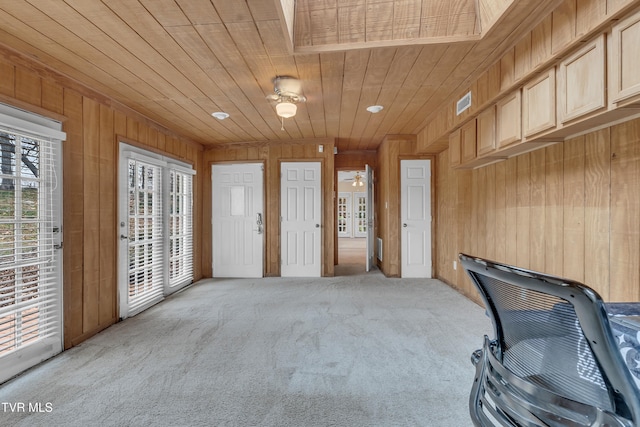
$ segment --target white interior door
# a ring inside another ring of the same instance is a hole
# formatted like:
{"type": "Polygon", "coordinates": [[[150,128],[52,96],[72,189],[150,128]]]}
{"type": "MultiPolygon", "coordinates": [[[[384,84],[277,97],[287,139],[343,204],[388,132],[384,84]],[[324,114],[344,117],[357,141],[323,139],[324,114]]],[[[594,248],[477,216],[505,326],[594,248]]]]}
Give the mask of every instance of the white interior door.
{"type": "Polygon", "coordinates": [[[366,240],[366,271],[370,271],[375,264],[374,253],[374,211],[373,207],[374,203],[373,170],[369,165],[366,165],[365,170],[366,176],[367,190],[366,201],[367,199],[366,208],[367,227],[366,240]]]}
{"type": "Polygon", "coordinates": [[[282,162],[281,167],[281,273],[282,277],[319,277],[321,273],[321,164],[317,162],[282,162]]]}
{"type": "Polygon", "coordinates": [[[351,193],[347,192],[341,192],[338,194],[337,213],[337,217],[338,237],[352,237],[351,227],[352,221],[352,204],[351,193]]]}
{"type": "Polygon", "coordinates": [[[264,191],[263,180],[263,172],[264,166],[260,163],[212,165],[212,225],[213,231],[212,235],[213,277],[263,277],[264,232],[263,195],[264,191]]]}
{"type": "Polygon", "coordinates": [[[429,160],[401,160],[401,277],[413,277],[430,278],[432,274],[431,249],[431,198],[430,183],[431,171],[429,160]]]}

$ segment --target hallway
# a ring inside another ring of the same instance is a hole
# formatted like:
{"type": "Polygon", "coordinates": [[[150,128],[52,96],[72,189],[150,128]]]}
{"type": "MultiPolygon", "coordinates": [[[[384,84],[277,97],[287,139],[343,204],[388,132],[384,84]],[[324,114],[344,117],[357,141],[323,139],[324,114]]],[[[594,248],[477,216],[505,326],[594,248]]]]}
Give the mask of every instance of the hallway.
{"type": "Polygon", "coordinates": [[[345,238],[338,238],[338,265],[351,265],[355,264],[364,266],[366,259],[366,238],[351,238],[347,237],[345,238]]]}

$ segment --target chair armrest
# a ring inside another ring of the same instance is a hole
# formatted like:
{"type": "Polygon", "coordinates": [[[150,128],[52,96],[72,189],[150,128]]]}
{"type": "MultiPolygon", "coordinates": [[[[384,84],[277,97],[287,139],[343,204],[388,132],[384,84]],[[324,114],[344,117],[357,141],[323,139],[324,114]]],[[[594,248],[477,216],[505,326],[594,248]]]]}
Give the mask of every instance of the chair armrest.
{"type": "Polygon", "coordinates": [[[476,349],[471,355],[471,363],[475,366],[481,361],[483,353],[483,350],[481,349],[476,349]]]}

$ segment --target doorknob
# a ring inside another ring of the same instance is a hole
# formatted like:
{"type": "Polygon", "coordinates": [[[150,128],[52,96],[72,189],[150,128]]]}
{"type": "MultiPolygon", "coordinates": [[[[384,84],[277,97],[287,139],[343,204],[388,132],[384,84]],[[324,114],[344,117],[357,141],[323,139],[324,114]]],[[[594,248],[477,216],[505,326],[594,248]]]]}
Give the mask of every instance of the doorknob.
{"type": "Polygon", "coordinates": [[[407,224],[405,223],[404,222],[402,226],[405,228],[407,227],[407,224]]]}
{"type": "Polygon", "coordinates": [[[257,213],[256,216],[256,221],[257,229],[253,230],[256,231],[257,231],[258,234],[262,234],[263,232],[263,224],[262,213],[257,213]]]}
{"type": "Polygon", "coordinates": [[[320,228],[320,224],[315,224],[315,228],[320,228]]]}
{"type": "Polygon", "coordinates": [[[120,240],[128,240],[129,238],[128,236],[121,234],[120,236],[120,240]]]}

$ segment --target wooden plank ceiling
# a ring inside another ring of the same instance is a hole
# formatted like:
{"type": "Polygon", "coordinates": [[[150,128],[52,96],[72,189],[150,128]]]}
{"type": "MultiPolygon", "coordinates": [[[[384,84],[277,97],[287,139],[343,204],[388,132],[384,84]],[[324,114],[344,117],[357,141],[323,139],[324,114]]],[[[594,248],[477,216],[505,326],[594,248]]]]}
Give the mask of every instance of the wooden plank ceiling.
{"type": "Polygon", "coordinates": [[[335,138],[340,151],[375,150],[386,134],[415,134],[424,127],[430,114],[489,66],[526,31],[559,4],[558,0],[525,1],[501,0],[145,0],[0,0],[0,45],[19,52],[205,146],[228,143],[330,137],[335,138]],[[272,78],[280,74],[300,78],[307,102],[298,106],[298,115],[284,122],[284,132],[273,105],[264,98],[273,92],[272,78]],[[367,105],[382,104],[385,110],[375,115],[366,111],[367,105]],[[224,111],[231,116],[222,122],[210,116],[215,111],[224,111]]]}

